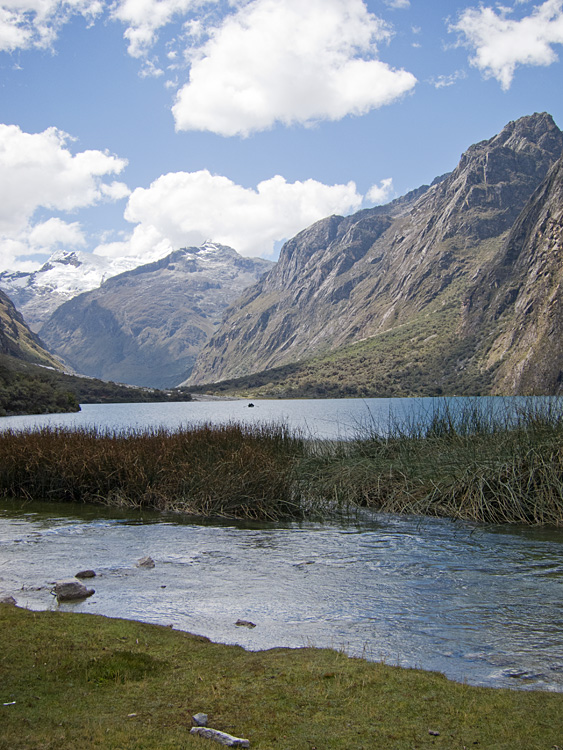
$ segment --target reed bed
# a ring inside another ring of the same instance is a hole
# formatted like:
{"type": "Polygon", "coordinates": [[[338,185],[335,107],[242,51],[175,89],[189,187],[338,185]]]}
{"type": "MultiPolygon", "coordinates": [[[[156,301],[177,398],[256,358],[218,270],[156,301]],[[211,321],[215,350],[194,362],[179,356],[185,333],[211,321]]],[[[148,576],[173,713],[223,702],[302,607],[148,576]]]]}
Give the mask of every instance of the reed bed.
{"type": "Polygon", "coordinates": [[[391,418],[385,426],[370,424],[359,427],[355,439],[348,443],[332,444],[326,451],[318,450],[308,466],[309,482],[318,500],[331,501],[335,507],[364,506],[383,512],[448,517],[484,522],[563,526],[563,403],[560,398],[541,402],[531,400],[522,401],[518,408],[508,402],[461,402],[457,408],[449,402],[439,402],[431,414],[424,414],[416,421],[401,421],[391,418]]]}
{"type": "Polygon", "coordinates": [[[563,401],[557,399],[541,403],[524,401],[518,409],[463,402],[458,409],[444,402],[417,421],[401,422],[391,419],[384,429],[377,425],[362,426],[352,441],[307,441],[283,424],[202,426],[171,432],[164,430],[113,432],[90,430],[43,429],[22,433],[8,431],[0,435],[0,496],[29,499],[77,502],[181,512],[190,514],[267,521],[326,516],[358,507],[369,507],[382,512],[451,517],[489,523],[518,523],[563,526],[563,401]]]}
{"type": "Polygon", "coordinates": [[[289,432],[283,425],[244,426],[229,424],[221,426],[204,425],[173,432],[162,430],[111,432],[49,428],[25,432],[4,432],[0,438],[0,494],[17,498],[104,504],[123,507],[178,511],[196,515],[268,520],[299,516],[300,508],[294,477],[296,460],[303,453],[303,441],[289,432]]]}

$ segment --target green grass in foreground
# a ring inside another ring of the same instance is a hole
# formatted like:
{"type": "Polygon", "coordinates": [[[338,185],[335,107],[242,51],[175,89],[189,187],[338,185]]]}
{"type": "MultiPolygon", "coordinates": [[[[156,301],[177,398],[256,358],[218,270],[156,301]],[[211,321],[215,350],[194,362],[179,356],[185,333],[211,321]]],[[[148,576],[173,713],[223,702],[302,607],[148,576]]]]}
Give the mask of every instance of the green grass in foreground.
{"type": "Polygon", "coordinates": [[[448,681],[442,675],[366,662],[331,650],[302,649],[247,652],[240,648],[214,644],[205,639],[163,627],[81,614],[30,611],[0,604],[0,750],[171,750],[219,747],[215,743],[188,735],[193,713],[207,712],[211,727],[248,739],[255,750],[360,750],[428,748],[518,750],[547,750],[563,745],[563,694],[476,688],[448,681]]]}

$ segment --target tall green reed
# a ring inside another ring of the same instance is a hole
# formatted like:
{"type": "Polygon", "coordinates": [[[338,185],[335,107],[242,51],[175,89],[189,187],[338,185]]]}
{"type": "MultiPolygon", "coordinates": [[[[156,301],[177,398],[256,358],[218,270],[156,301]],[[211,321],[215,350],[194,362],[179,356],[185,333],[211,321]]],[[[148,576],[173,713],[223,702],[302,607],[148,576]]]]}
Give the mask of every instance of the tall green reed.
{"type": "Polygon", "coordinates": [[[387,424],[366,423],[360,426],[354,439],[337,447],[330,455],[318,456],[316,464],[309,467],[316,493],[339,504],[345,503],[371,507],[384,512],[445,516],[497,523],[523,523],[563,525],[563,400],[554,398],[545,400],[466,399],[434,401],[430,410],[404,419],[390,413],[387,424]]]}

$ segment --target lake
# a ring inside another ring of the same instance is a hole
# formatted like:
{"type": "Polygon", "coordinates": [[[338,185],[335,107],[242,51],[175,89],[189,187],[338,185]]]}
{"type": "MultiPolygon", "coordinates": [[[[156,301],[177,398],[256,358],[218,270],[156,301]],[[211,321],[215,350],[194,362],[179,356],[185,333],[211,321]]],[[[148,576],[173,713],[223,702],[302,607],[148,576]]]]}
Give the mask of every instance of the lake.
{"type": "MultiPolygon", "coordinates": [[[[21,606],[37,609],[57,608],[167,624],[226,643],[236,643],[249,649],[313,646],[336,647],[354,656],[443,672],[447,677],[477,685],[563,691],[563,530],[489,526],[446,520],[391,516],[362,512],[345,522],[254,525],[206,522],[145,512],[138,514],[109,509],[3,501],[0,513],[0,592],[12,594],[21,606]],[[97,571],[94,596],[79,603],[57,605],[50,591],[53,582],[89,567],[97,571]],[[155,560],[155,569],[136,568],[136,561],[147,554],[155,560]],[[252,630],[234,625],[239,618],[257,624],[252,630]]],[[[175,427],[209,421],[285,421],[313,436],[335,438],[353,435],[360,425],[385,423],[390,413],[403,415],[433,408],[432,399],[371,400],[359,401],[256,401],[253,409],[244,401],[87,406],[78,414],[1,419],[3,428],[56,424],[118,428],[175,427]]]]}
{"type": "MultiPolygon", "coordinates": [[[[67,414],[31,415],[0,418],[0,429],[22,429],[39,426],[98,427],[111,430],[156,428],[163,427],[171,430],[207,422],[218,424],[231,421],[247,423],[268,422],[286,422],[291,428],[302,431],[305,436],[323,439],[345,439],[375,428],[383,433],[395,423],[424,422],[445,405],[455,411],[467,405],[477,405],[485,412],[492,411],[498,413],[515,410],[529,403],[529,399],[521,398],[480,397],[476,398],[423,398],[260,400],[230,400],[163,403],[83,405],[80,412],[67,414]]],[[[534,403],[547,404],[554,402],[563,407],[561,398],[535,398],[534,403]]]]}

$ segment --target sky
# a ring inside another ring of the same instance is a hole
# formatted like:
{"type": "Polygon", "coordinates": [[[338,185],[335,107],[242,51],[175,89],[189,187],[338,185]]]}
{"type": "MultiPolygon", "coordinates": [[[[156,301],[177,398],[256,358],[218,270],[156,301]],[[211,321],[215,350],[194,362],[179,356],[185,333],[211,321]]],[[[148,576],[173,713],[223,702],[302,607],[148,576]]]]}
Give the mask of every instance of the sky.
{"type": "Polygon", "coordinates": [[[349,213],[391,200],[453,169],[470,144],[495,136],[511,119],[547,110],[563,129],[563,0],[506,0],[502,3],[443,0],[0,0],[0,270],[35,270],[56,250],[79,250],[112,259],[132,258],[146,263],[179,248],[212,241],[231,246],[243,255],[276,259],[283,241],[325,216],[349,213]]]}

